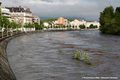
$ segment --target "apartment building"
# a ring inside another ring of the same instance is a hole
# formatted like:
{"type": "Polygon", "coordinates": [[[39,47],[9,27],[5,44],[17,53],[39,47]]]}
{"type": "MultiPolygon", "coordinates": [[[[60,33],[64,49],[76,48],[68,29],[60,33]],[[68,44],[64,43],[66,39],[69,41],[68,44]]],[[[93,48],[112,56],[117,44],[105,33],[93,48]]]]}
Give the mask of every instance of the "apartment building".
{"type": "Polygon", "coordinates": [[[96,21],[92,21],[90,22],[83,20],[81,20],[81,21],[76,19],[72,21],[71,20],[70,25],[78,28],[79,28],[80,25],[85,25],[86,28],[89,28],[91,24],[92,25],[97,26],[97,29],[99,29],[100,25],[100,23],[96,21]]]}
{"type": "Polygon", "coordinates": [[[62,17],[59,18],[53,23],[57,25],[62,25],[67,26],[68,24],[68,20],[62,17]]]}
{"type": "Polygon", "coordinates": [[[20,25],[24,25],[26,23],[33,23],[33,18],[34,18],[32,13],[29,8],[24,8],[20,6],[18,7],[5,7],[10,10],[11,20],[16,22],[17,23],[22,24],[20,25]]]}
{"type": "Polygon", "coordinates": [[[97,27],[98,30],[100,26],[100,23],[96,21],[92,22],[88,22],[84,25],[88,28],[90,27],[90,25],[98,26],[97,27]]]}
{"type": "Polygon", "coordinates": [[[2,7],[1,10],[2,15],[9,19],[9,21],[11,17],[10,14],[10,10],[4,7],[2,7]]]}

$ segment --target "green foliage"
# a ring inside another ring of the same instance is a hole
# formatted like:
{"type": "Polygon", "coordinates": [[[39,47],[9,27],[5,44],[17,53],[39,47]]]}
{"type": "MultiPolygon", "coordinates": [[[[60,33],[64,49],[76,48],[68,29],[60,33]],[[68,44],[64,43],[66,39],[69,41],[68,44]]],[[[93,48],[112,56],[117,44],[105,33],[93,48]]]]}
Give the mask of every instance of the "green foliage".
{"type": "Polygon", "coordinates": [[[15,23],[17,22],[12,21],[11,23],[10,21],[10,27],[13,29],[20,28],[21,26],[22,25],[15,23]]]}
{"type": "Polygon", "coordinates": [[[83,60],[86,64],[91,65],[90,59],[88,53],[83,52],[82,55],[83,60]]]}
{"type": "Polygon", "coordinates": [[[6,28],[10,28],[14,29],[20,27],[20,25],[13,21],[8,21],[10,20],[6,17],[2,15],[0,15],[0,25],[1,29],[2,27],[6,28]]]}
{"type": "Polygon", "coordinates": [[[27,23],[23,26],[26,28],[35,28],[37,30],[42,30],[43,29],[43,25],[41,25],[37,23],[32,23],[34,24],[28,23],[27,23]]]}
{"type": "Polygon", "coordinates": [[[91,28],[97,28],[97,25],[94,25],[92,24],[88,27],[91,28]]]}
{"type": "Polygon", "coordinates": [[[68,30],[72,30],[72,29],[71,25],[68,25],[67,28],[68,30]]]}
{"type": "Polygon", "coordinates": [[[79,28],[81,29],[85,29],[85,25],[80,25],[79,28]]]}
{"type": "Polygon", "coordinates": [[[0,5],[0,17],[2,15],[1,8],[1,2],[0,5]]]}
{"type": "Polygon", "coordinates": [[[41,25],[37,23],[35,23],[33,24],[36,30],[42,30],[44,28],[42,24],[41,25]]]}
{"type": "Polygon", "coordinates": [[[10,25],[10,21],[5,17],[4,16],[0,16],[0,25],[1,27],[5,27],[5,28],[9,26],[10,25]]]}
{"type": "Polygon", "coordinates": [[[78,60],[81,60],[81,55],[80,57],[81,53],[80,51],[75,51],[74,54],[74,58],[78,60]]]}
{"type": "Polygon", "coordinates": [[[41,22],[51,22],[57,20],[57,18],[51,18],[47,19],[41,20],[41,22]]]}
{"type": "Polygon", "coordinates": [[[74,52],[74,57],[73,55],[74,59],[83,61],[85,63],[89,65],[91,65],[90,59],[88,53],[80,51],[78,51],[78,50],[74,52]]]}
{"type": "Polygon", "coordinates": [[[34,28],[34,24],[29,23],[25,23],[24,26],[26,28],[34,28]]]}
{"type": "Polygon", "coordinates": [[[120,7],[117,7],[115,11],[114,10],[112,6],[105,8],[103,12],[100,13],[100,22],[101,26],[100,27],[100,31],[103,33],[109,34],[113,34],[120,35],[120,7]]]}

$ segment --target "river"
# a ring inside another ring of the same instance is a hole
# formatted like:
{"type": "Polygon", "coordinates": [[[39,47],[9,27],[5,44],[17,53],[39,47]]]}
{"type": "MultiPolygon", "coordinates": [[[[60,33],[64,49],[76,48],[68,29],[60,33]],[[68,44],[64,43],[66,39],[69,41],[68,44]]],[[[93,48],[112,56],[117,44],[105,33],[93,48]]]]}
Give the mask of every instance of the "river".
{"type": "Polygon", "coordinates": [[[7,53],[10,64],[17,78],[17,80],[86,80],[82,78],[85,77],[89,77],[87,76],[94,77],[96,76],[101,77],[120,77],[120,36],[105,35],[101,34],[98,30],[83,30],[79,31],[74,31],[48,32],[44,32],[32,34],[28,34],[12,39],[8,44],[7,49],[7,53]],[[73,56],[73,52],[77,50],[81,50],[86,52],[89,53],[90,58],[92,63],[92,65],[87,65],[80,61],[78,61],[72,58],[73,56]]]}

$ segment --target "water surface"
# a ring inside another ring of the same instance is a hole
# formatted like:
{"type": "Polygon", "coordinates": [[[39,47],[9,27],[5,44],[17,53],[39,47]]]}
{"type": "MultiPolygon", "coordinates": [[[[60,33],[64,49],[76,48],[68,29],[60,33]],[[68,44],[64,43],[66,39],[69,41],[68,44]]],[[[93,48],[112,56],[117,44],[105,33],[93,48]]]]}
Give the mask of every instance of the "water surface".
{"type": "Polygon", "coordinates": [[[115,77],[120,77],[120,68],[119,70],[120,64],[120,37],[118,36],[102,35],[96,30],[84,30],[82,31],[75,31],[55,32],[48,32],[38,33],[30,35],[29,34],[22,36],[16,38],[10,41],[7,48],[7,51],[10,64],[18,80],[84,80],[82,77],[92,76],[91,77],[97,76],[102,77],[100,76],[115,77]],[[92,64],[91,66],[84,64],[83,62],[74,60],[72,57],[75,50],[81,50],[89,53],[92,64]]]}

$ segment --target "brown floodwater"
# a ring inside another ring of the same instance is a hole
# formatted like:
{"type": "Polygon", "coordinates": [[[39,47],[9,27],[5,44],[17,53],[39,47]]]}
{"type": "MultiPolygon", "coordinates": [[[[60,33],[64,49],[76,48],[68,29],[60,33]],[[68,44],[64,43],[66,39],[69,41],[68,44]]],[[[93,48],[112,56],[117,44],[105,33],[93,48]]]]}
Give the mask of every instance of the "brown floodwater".
{"type": "Polygon", "coordinates": [[[82,78],[85,77],[120,77],[120,36],[105,35],[101,34],[98,30],[83,30],[81,31],[73,31],[53,32],[46,32],[31,34],[24,35],[13,39],[8,43],[7,49],[7,53],[10,64],[17,78],[17,80],[87,80],[82,78]],[[90,58],[92,65],[88,65],[80,61],[73,59],[73,52],[77,50],[81,50],[86,52],[89,53],[90,58]]]}

